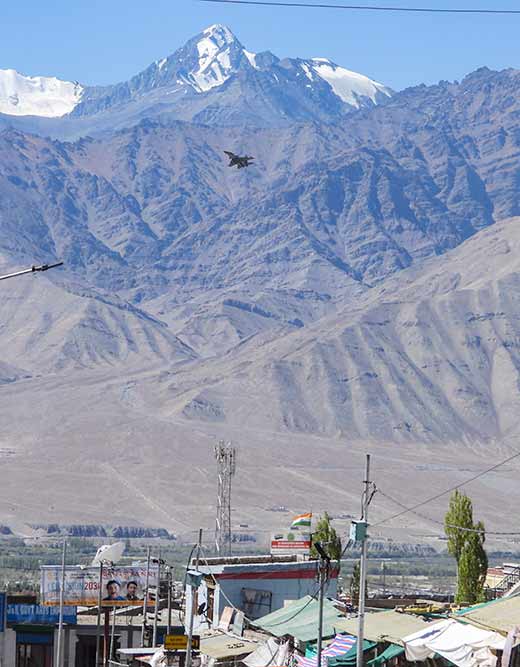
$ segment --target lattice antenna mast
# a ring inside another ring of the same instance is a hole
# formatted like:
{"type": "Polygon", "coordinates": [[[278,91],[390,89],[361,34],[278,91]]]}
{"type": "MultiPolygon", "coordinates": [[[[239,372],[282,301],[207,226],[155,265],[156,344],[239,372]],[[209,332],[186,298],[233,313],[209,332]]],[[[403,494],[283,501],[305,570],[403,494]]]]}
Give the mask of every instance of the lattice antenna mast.
{"type": "Polygon", "coordinates": [[[217,497],[217,508],[215,538],[216,553],[221,554],[225,552],[231,556],[231,495],[232,479],[235,474],[236,468],[236,448],[229,443],[225,443],[221,441],[215,447],[215,456],[217,463],[218,486],[217,497]]]}

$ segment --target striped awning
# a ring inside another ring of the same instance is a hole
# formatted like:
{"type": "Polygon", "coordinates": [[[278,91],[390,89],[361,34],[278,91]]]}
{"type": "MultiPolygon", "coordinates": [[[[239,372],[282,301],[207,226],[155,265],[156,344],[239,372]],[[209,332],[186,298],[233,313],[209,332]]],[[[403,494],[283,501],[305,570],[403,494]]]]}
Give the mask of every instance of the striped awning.
{"type": "MultiPolygon", "coordinates": [[[[356,643],[356,637],[349,635],[344,635],[338,634],[326,648],[322,650],[322,654],[321,667],[327,667],[328,662],[328,658],[331,658],[343,655],[349,652],[356,643]]],[[[297,663],[298,667],[317,667],[318,660],[316,655],[313,657],[297,657],[297,663]]]]}

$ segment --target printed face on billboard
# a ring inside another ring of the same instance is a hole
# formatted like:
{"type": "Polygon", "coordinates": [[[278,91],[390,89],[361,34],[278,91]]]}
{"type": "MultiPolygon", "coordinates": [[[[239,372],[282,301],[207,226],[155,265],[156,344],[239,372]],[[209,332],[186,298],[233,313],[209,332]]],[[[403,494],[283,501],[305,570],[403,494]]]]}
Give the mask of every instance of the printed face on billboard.
{"type": "MultiPolygon", "coordinates": [[[[146,586],[146,566],[104,566],[101,581],[101,602],[103,606],[128,606],[143,603],[146,586]]],[[[65,605],[82,606],[97,606],[99,598],[100,572],[99,567],[93,567],[81,568],[76,566],[66,568],[65,574],[64,601],[65,605]]],[[[61,578],[61,566],[44,566],[42,570],[41,591],[43,605],[59,605],[61,578]]],[[[158,571],[156,566],[150,568],[149,579],[149,587],[156,586],[158,571]]],[[[151,598],[147,604],[152,604],[151,598]]]]}

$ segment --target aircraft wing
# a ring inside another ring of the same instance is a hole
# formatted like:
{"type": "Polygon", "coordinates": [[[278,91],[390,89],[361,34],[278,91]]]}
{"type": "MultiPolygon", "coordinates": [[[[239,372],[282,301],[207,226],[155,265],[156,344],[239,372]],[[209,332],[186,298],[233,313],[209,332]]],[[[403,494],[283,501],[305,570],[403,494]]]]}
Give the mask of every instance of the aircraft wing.
{"type": "Polygon", "coordinates": [[[222,151],[230,158],[236,157],[235,156],[235,154],[229,151],[222,151]]]}

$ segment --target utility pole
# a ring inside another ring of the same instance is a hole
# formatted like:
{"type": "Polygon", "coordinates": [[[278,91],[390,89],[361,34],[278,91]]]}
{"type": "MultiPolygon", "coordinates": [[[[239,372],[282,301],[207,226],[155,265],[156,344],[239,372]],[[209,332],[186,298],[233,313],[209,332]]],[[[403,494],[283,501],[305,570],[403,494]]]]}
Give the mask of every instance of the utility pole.
{"type": "Polygon", "coordinates": [[[362,546],[360,568],[360,581],[358,611],[357,655],[356,660],[356,667],[363,667],[363,653],[365,605],[366,576],[367,574],[367,540],[366,529],[368,526],[368,507],[371,499],[370,464],[370,454],[366,454],[366,469],[362,502],[362,515],[360,525],[364,524],[364,529],[362,537],[362,546]]]}
{"type": "Polygon", "coordinates": [[[150,567],[151,551],[151,547],[148,546],[147,551],[147,561],[146,574],[145,587],[143,599],[143,616],[141,636],[141,647],[144,647],[145,633],[147,625],[147,608],[148,604],[149,584],[150,567]]]}
{"type": "Polygon", "coordinates": [[[115,604],[112,608],[112,625],[110,643],[109,658],[108,663],[114,659],[115,645],[115,638],[116,616],[116,608],[115,604]]]}
{"type": "MultiPolygon", "coordinates": [[[[186,662],[185,667],[191,667],[192,661],[192,649],[193,627],[195,608],[195,591],[197,590],[190,581],[190,609],[188,631],[188,637],[186,655],[186,662]]],[[[195,565],[195,571],[198,572],[200,554],[202,543],[202,529],[199,529],[199,533],[195,565]]],[[[189,580],[188,576],[187,580],[189,580]]]]}
{"type": "Polygon", "coordinates": [[[172,579],[171,566],[167,565],[167,607],[168,611],[167,622],[167,634],[171,634],[172,609],[172,579]]]}
{"type": "Polygon", "coordinates": [[[25,274],[39,272],[43,272],[53,268],[55,268],[63,265],[63,262],[59,262],[54,264],[46,264],[38,266],[32,266],[31,268],[8,274],[0,276],[0,281],[20,276],[25,274]]]}
{"type": "Polygon", "coordinates": [[[153,634],[152,643],[154,649],[156,647],[157,639],[157,630],[159,610],[160,594],[161,565],[162,564],[161,557],[161,550],[159,547],[159,552],[157,561],[158,565],[157,582],[155,594],[155,604],[153,626],[153,634]]]}
{"type": "Polygon", "coordinates": [[[65,577],[66,561],[67,543],[64,539],[62,553],[62,563],[61,578],[59,602],[59,615],[58,636],[57,657],[56,661],[57,663],[57,667],[62,667],[63,639],[63,622],[65,577]]]}
{"type": "Polygon", "coordinates": [[[232,479],[236,471],[236,449],[231,444],[221,441],[215,447],[215,456],[217,463],[218,484],[216,525],[215,534],[215,542],[216,550],[219,555],[223,552],[225,545],[227,545],[227,553],[231,556],[231,493],[232,479]]]}
{"type": "Polygon", "coordinates": [[[103,561],[101,560],[99,564],[100,570],[99,570],[98,593],[97,625],[96,628],[96,661],[95,663],[96,667],[100,667],[100,636],[101,616],[102,594],[103,568],[103,561]]]}
{"type": "Polygon", "coordinates": [[[321,667],[322,653],[323,619],[323,614],[324,592],[325,586],[328,580],[328,574],[330,562],[330,558],[320,542],[315,542],[314,546],[318,552],[319,556],[319,605],[318,626],[317,649],[317,667],[321,667]]]}

